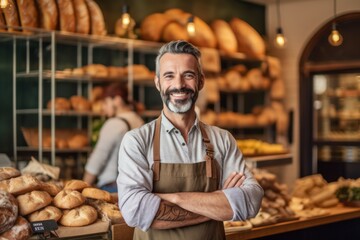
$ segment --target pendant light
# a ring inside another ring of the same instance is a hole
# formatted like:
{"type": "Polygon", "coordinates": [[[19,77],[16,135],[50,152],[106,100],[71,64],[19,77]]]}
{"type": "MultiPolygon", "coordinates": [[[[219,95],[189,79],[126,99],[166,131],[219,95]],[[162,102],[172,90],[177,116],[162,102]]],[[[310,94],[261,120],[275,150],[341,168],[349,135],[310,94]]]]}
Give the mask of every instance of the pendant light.
{"type": "Polygon", "coordinates": [[[276,36],[274,42],[275,46],[279,48],[281,48],[285,47],[287,40],[284,35],[283,32],[281,25],[280,5],[280,0],[277,0],[276,4],[277,10],[277,14],[278,26],[276,30],[276,36]]]}
{"type": "Polygon", "coordinates": [[[188,34],[192,37],[195,36],[196,29],[195,28],[194,17],[193,15],[189,17],[187,22],[187,26],[186,26],[188,34]]]}
{"type": "Polygon", "coordinates": [[[8,3],[8,0],[0,0],[0,8],[4,8],[3,9],[7,7],[8,3]]]}
{"type": "Polygon", "coordinates": [[[343,40],[343,38],[339,31],[337,30],[336,25],[336,20],[335,22],[336,16],[336,0],[334,0],[334,15],[332,25],[332,29],[331,33],[328,38],[329,43],[333,46],[338,46],[342,44],[343,40]]]}
{"type": "Polygon", "coordinates": [[[126,4],[125,3],[122,7],[122,12],[121,21],[122,25],[121,23],[122,28],[127,29],[130,23],[131,19],[129,12],[129,6],[126,4]]]}

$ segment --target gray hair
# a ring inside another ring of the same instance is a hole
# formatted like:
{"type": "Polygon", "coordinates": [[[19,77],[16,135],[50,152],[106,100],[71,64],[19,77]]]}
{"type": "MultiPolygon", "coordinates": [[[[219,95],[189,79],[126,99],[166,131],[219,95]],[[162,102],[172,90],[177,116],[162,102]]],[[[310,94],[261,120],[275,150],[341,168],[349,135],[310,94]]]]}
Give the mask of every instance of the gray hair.
{"type": "Polygon", "coordinates": [[[188,54],[192,55],[196,58],[197,62],[198,77],[200,78],[204,74],[202,69],[201,60],[201,53],[199,49],[190,43],[186,41],[182,40],[175,40],[177,41],[172,41],[163,45],[160,49],[156,58],[156,75],[159,79],[160,77],[160,60],[163,55],[167,53],[176,54],[188,54]]]}

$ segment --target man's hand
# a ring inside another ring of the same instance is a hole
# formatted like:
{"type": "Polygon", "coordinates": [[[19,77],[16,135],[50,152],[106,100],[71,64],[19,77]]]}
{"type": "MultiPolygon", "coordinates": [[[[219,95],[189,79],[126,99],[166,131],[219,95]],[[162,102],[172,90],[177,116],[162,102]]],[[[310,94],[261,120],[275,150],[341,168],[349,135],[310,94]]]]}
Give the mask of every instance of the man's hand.
{"type": "Polygon", "coordinates": [[[245,176],[241,173],[234,172],[230,174],[230,175],[226,180],[224,184],[223,189],[226,189],[236,187],[240,187],[244,181],[245,180],[245,176]]]}

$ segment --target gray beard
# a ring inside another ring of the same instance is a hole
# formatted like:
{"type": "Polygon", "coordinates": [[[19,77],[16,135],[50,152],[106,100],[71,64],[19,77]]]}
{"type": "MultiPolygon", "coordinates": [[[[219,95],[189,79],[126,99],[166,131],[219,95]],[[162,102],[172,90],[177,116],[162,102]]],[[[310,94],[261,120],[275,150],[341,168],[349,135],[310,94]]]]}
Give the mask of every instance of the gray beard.
{"type": "Polygon", "coordinates": [[[193,101],[192,98],[185,101],[187,102],[184,103],[174,104],[168,99],[165,101],[166,105],[170,111],[180,114],[185,113],[189,111],[193,105],[193,101]]]}

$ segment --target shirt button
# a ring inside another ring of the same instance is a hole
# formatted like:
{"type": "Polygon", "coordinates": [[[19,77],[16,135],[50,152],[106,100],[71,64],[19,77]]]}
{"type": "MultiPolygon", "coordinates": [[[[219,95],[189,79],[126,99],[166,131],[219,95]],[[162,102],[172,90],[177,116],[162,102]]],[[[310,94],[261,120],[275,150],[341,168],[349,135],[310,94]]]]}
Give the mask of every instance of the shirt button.
{"type": "Polygon", "coordinates": [[[176,130],[175,133],[178,134],[180,132],[176,130]]]}
{"type": "Polygon", "coordinates": [[[169,132],[169,130],[166,130],[166,132],[169,132]]]}
{"type": "Polygon", "coordinates": [[[185,146],[185,143],[182,143],[182,146],[185,146]]]}

